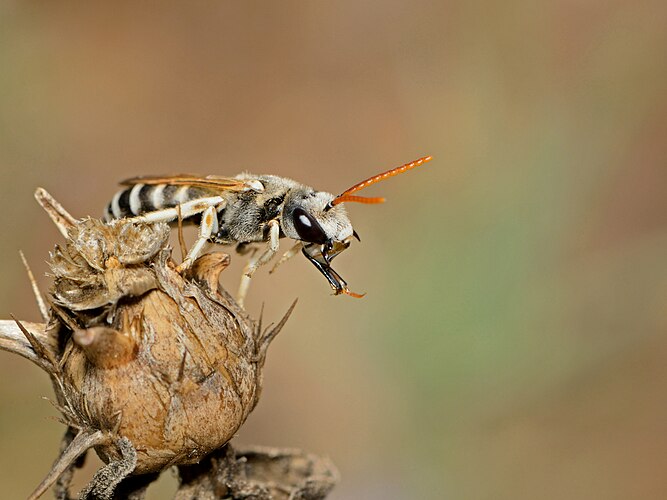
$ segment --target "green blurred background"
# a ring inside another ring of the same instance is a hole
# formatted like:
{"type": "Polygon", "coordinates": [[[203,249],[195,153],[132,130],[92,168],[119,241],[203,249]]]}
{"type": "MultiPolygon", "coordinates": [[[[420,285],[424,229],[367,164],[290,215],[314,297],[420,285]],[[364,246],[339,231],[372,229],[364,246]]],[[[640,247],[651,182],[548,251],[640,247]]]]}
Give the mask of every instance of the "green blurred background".
{"type": "MultiPolygon", "coordinates": [[[[245,170],[288,176],[334,194],[372,174],[431,153],[431,164],[368,190],[389,199],[384,206],[348,207],[362,240],[336,261],[336,268],[365,299],[334,298],[322,276],[300,256],[271,276],[261,270],[250,291],[248,310],[276,320],[297,296],[301,299],[293,316],[270,350],[262,400],[241,431],[237,442],[295,447],[332,457],[343,477],[331,498],[582,499],[667,498],[667,269],[667,4],[663,1],[402,1],[360,2],[112,2],[0,2],[0,27],[1,317],[39,318],[17,251],[22,248],[44,288],[48,287],[45,258],[60,236],[31,196],[36,185],[45,187],[76,216],[99,215],[121,179],[134,175],[190,171],[228,175],[245,170]]],[[[57,453],[62,425],[49,418],[57,413],[40,397],[53,395],[47,377],[25,360],[0,352],[0,490],[3,498],[24,498],[43,477],[57,453]]],[[[150,494],[153,499],[169,497],[176,484],[168,473],[150,494]]],[[[236,288],[239,263],[222,278],[230,289],[236,288]]]]}

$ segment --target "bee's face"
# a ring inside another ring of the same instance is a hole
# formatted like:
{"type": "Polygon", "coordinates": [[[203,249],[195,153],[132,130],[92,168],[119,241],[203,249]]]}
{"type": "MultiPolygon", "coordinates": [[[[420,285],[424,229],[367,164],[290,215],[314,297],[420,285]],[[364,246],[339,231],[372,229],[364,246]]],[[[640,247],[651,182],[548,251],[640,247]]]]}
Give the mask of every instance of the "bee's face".
{"type": "Polygon", "coordinates": [[[351,238],[356,235],[344,208],[340,206],[331,206],[331,201],[335,198],[331,193],[313,191],[310,187],[296,190],[288,195],[282,214],[281,226],[285,235],[293,239],[303,242],[302,252],[308,259],[327,279],[330,285],[336,294],[347,293],[354,295],[347,288],[347,284],[331,267],[331,260],[344,250],[349,247],[351,238]]]}
{"type": "Polygon", "coordinates": [[[416,167],[430,160],[428,156],[371,177],[354,185],[337,196],[324,192],[319,192],[305,186],[291,184],[285,199],[280,222],[282,231],[285,236],[302,242],[302,252],[327,279],[337,295],[342,293],[356,297],[363,296],[349,291],[346,282],[331,268],[331,262],[336,256],[349,247],[352,237],[359,239],[350,222],[341,204],[351,202],[374,204],[385,202],[384,198],[359,196],[354,194],[371,185],[416,167]]]}
{"type": "Polygon", "coordinates": [[[337,243],[348,241],[353,234],[352,225],[342,205],[326,208],[335,197],[329,193],[303,189],[292,194],[285,204],[282,216],[281,226],[285,235],[293,239],[305,242],[331,246],[337,243]]]}

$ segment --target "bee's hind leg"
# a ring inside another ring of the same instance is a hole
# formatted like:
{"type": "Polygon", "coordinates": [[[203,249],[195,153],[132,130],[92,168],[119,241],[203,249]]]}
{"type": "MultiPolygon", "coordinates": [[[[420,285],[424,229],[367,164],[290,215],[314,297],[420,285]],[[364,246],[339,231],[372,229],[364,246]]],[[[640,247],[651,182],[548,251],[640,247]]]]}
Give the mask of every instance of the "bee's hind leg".
{"type": "Polygon", "coordinates": [[[268,244],[264,252],[258,255],[256,251],[251,254],[251,257],[245,267],[242,275],[237,296],[237,301],[239,305],[243,306],[252,276],[259,267],[266,264],[273,258],[277,251],[279,246],[280,227],[278,220],[273,220],[268,222],[269,230],[269,234],[268,244]]]}
{"type": "Polygon", "coordinates": [[[170,222],[176,220],[179,216],[183,219],[185,219],[199,213],[203,213],[207,208],[216,207],[219,209],[224,206],[224,199],[219,196],[195,199],[184,203],[181,203],[179,207],[172,207],[145,213],[141,215],[126,218],[127,221],[143,223],[170,222]]]}
{"type": "Polygon", "coordinates": [[[201,216],[201,225],[200,223],[198,238],[189,251],[187,255],[180,265],[176,269],[179,273],[189,268],[200,254],[208,242],[212,234],[218,230],[218,225],[216,207],[214,206],[210,206],[204,210],[201,216]]]}

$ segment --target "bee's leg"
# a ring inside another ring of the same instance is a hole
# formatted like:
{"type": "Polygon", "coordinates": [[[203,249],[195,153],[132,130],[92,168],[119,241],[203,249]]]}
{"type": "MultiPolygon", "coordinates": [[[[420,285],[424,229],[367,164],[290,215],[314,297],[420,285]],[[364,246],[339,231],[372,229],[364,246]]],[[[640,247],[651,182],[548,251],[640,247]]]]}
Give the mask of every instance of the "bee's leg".
{"type": "Polygon", "coordinates": [[[264,252],[258,255],[254,252],[245,267],[242,275],[237,296],[237,301],[242,307],[249,287],[251,277],[258,268],[271,260],[277,251],[279,246],[280,227],[278,220],[273,220],[268,222],[269,230],[269,236],[267,248],[264,252]]]}
{"type": "Polygon", "coordinates": [[[244,248],[244,252],[242,255],[250,253],[250,257],[247,263],[241,276],[241,280],[240,281],[236,299],[237,303],[242,307],[244,307],[244,302],[248,291],[251,278],[246,275],[246,272],[252,262],[256,260],[257,248],[254,248],[251,250],[244,248]]]}
{"type": "Polygon", "coordinates": [[[279,244],[279,240],[280,228],[278,220],[272,220],[268,222],[269,229],[268,234],[269,238],[266,250],[256,258],[253,258],[249,261],[244,270],[244,275],[251,278],[254,273],[260,266],[264,265],[272,259],[278,250],[279,244]]]}
{"type": "Polygon", "coordinates": [[[178,238],[181,254],[181,261],[185,260],[187,253],[187,249],[184,237],[183,230],[183,219],[180,205],[176,206],[178,213],[177,222],[177,232],[178,238]]]}
{"type": "Polygon", "coordinates": [[[248,291],[251,278],[244,273],[241,278],[238,291],[236,300],[239,306],[244,307],[245,298],[248,291]]]}
{"type": "Polygon", "coordinates": [[[123,219],[128,221],[149,223],[166,222],[171,222],[175,220],[179,217],[179,209],[180,211],[180,217],[184,219],[203,212],[210,207],[215,207],[219,209],[224,202],[223,198],[218,195],[213,197],[201,198],[182,203],[179,208],[175,207],[149,212],[142,215],[123,219]]]}
{"type": "Polygon", "coordinates": [[[218,228],[217,212],[215,206],[209,206],[202,214],[198,237],[195,243],[193,244],[185,258],[176,270],[180,272],[190,267],[202,251],[205,246],[214,232],[217,232],[218,228]]]}
{"type": "Polygon", "coordinates": [[[285,262],[300,252],[303,247],[303,242],[299,241],[292,247],[286,252],[285,252],[268,273],[274,273],[278,267],[285,262]]]}

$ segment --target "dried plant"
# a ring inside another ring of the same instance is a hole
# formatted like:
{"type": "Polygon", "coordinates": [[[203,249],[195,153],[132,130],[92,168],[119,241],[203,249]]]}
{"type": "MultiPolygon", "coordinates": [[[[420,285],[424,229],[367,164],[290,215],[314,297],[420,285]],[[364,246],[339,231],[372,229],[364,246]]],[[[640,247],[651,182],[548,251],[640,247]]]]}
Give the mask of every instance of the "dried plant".
{"type": "Polygon", "coordinates": [[[181,482],[176,498],[324,498],[336,482],[337,474],[331,462],[301,452],[259,448],[235,452],[228,443],[257,403],[262,388],[262,370],[269,344],[285,324],[295,304],[275,327],[263,329],[218,284],[219,274],[227,267],[230,257],[219,252],[201,256],[184,276],[178,273],[170,258],[169,227],[164,224],[138,224],[123,219],[106,224],[96,219],[75,220],[42,189],[35,195],[67,240],[50,254],[52,285],[45,302],[28,270],[45,322],[0,321],[0,347],[31,360],[50,375],[55,390],[55,403],[67,428],[60,456],[30,498],[37,498],[55,483],[56,499],[70,499],[69,482],[87,451],[93,447],[105,464],[78,496],[85,499],[142,498],[149,484],[165,469],[177,465],[181,482]]]}

